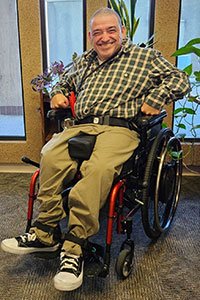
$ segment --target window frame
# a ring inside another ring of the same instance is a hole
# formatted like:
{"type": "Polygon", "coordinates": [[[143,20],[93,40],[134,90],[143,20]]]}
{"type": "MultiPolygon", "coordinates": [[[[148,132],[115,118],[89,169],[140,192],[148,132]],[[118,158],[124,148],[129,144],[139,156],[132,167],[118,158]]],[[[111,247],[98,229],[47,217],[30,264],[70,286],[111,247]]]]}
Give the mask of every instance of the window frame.
{"type": "MultiPolygon", "coordinates": [[[[42,57],[43,71],[45,71],[48,67],[47,45],[46,28],[45,22],[46,22],[45,4],[45,0],[40,0],[40,11],[41,29],[41,35],[42,53],[42,57]]],[[[83,2],[83,51],[87,50],[86,49],[87,39],[86,29],[87,27],[87,15],[86,0],[82,0],[83,2]]]]}

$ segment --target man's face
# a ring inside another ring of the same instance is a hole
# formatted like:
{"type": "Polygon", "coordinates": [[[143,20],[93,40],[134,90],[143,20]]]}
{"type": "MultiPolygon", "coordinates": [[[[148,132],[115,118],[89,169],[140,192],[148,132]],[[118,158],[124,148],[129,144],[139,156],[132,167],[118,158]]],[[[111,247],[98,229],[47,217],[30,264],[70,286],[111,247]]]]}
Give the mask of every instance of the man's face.
{"type": "Polygon", "coordinates": [[[120,28],[117,17],[115,15],[99,16],[97,14],[96,18],[95,16],[91,25],[91,30],[89,33],[90,42],[97,53],[99,58],[101,61],[105,61],[111,57],[113,55],[120,49],[122,41],[126,34],[126,30],[124,26],[120,28]]]}

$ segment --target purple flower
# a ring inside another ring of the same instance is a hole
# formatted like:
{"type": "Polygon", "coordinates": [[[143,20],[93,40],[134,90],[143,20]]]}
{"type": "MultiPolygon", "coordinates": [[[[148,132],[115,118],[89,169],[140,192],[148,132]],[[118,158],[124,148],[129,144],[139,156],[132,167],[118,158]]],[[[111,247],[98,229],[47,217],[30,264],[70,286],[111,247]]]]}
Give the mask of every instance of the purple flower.
{"type": "MultiPolygon", "coordinates": [[[[49,96],[49,92],[55,83],[59,80],[59,76],[68,68],[73,64],[72,62],[66,66],[64,66],[63,62],[60,60],[59,62],[55,61],[56,62],[51,63],[50,67],[46,70],[44,72],[42,75],[38,75],[34,78],[31,80],[30,84],[32,85],[32,89],[37,92],[38,92],[42,91],[45,94],[49,96]]],[[[76,55],[78,54],[74,53],[72,58],[73,60],[78,56],[76,55]]]]}

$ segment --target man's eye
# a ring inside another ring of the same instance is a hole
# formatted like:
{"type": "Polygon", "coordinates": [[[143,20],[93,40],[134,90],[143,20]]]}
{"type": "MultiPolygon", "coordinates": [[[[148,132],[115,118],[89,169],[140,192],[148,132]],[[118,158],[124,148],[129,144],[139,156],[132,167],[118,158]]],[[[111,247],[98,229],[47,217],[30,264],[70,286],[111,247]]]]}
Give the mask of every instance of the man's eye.
{"type": "Polygon", "coordinates": [[[94,31],[93,36],[97,36],[101,33],[99,32],[95,32],[94,31]]]}
{"type": "Polygon", "coordinates": [[[117,31],[115,29],[111,29],[110,28],[109,33],[115,33],[117,31]]]}

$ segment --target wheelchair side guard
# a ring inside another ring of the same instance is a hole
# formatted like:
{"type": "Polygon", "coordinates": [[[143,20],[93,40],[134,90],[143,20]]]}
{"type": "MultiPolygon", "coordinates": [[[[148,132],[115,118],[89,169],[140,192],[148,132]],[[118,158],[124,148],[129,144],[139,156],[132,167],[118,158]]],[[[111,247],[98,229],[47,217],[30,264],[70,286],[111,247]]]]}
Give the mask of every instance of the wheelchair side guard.
{"type": "Polygon", "coordinates": [[[81,160],[88,160],[90,157],[92,153],[96,140],[96,136],[94,135],[79,135],[81,136],[74,137],[68,140],[68,145],[69,155],[72,157],[70,158],[81,160]]]}

